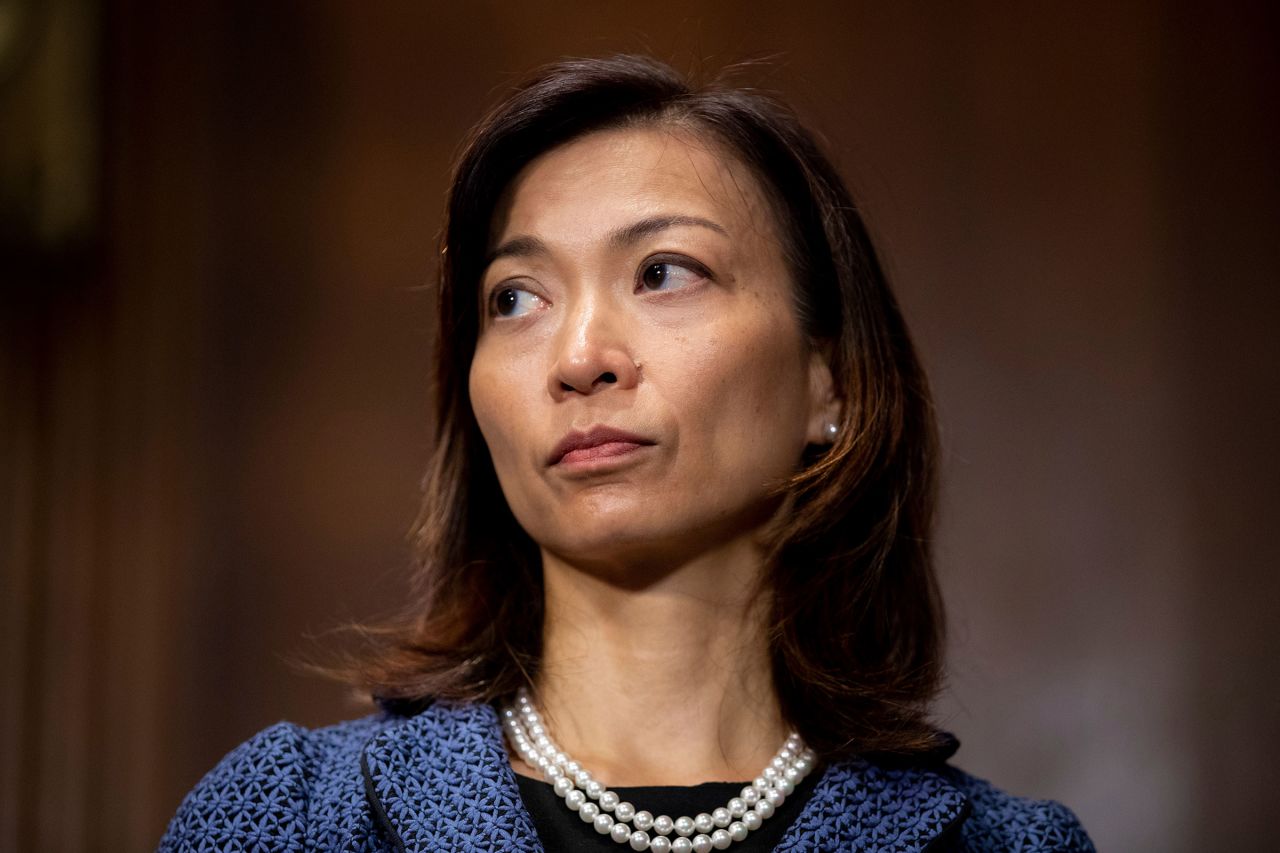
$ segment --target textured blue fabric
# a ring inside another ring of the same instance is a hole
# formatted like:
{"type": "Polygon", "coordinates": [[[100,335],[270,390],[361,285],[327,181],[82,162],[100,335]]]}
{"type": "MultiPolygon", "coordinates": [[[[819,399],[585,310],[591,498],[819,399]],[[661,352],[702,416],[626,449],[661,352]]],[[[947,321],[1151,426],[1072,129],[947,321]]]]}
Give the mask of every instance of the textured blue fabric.
{"type": "MultiPolygon", "coordinates": [[[[507,760],[497,715],[491,705],[436,705],[413,717],[379,715],[312,731],[285,722],[265,730],[231,752],[187,795],[160,844],[161,851],[404,851],[526,851],[543,851],[507,760]]],[[[1015,798],[946,764],[890,765],[856,759],[826,765],[810,799],[775,850],[787,853],[835,853],[839,851],[1093,851],[1093,847],[1074,815],[1059,803],[1015,798]]],[[[601,853],[630,849],[601,838],[601,853]]]]}

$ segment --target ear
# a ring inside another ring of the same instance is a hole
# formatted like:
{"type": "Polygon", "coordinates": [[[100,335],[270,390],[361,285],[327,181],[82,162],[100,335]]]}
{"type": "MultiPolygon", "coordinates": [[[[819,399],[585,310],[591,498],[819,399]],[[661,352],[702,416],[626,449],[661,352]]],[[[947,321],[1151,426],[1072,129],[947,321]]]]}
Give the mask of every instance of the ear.
{"type": "Polygon", "coordinates": [[[842,402],[837,393],[830,365],[830,346],[824,345],[811,349],[809,360],[809,403],[807,441],[811,445],[829,445],[834,441],[828,427],[833,424],[840,427],[842,402]]]}

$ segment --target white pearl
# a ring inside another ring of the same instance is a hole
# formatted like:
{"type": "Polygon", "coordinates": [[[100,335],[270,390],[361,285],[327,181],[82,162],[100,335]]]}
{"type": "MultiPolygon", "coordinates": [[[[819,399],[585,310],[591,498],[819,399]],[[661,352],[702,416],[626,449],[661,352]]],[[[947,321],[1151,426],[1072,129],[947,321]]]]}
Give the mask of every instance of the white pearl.
{"type": "Polygon", "coordinates": [[[692,818],[684,816],[674,820],[665,814],[655,818],[648,811],[639,811],[595,779],[579,762],[573,760],[556,744],[525,688],[517,689],[514,703],[500,709],[502,724],[511,747],[526,763],[542,772],[569,809],[578,811],[580,819],[619,843],[630,843],[634,850],[651,850],[657,853],[708,853],[713,849],[724,850],[760,827],[794,791],[797,783],[816,766],[817,756],[794,731],[760,774],[725,806],[692,818]],[[674,831],[678,837],[665,837],[674,831]]]}

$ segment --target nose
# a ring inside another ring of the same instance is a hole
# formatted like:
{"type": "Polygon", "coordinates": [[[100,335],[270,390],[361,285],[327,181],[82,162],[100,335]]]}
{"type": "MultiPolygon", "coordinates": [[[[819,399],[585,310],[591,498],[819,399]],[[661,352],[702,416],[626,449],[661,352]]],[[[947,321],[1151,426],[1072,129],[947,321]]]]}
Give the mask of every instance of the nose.
{"type": "Polygon", "coordinates": [[[553,399],[560,400],[576,394],[589,395],[611,388],[622,390],[635,387],[639,378],[639,368],[629,346],[625,319],[600,299],[586,299],[569,314],[557,337],[554,362],[549,377],[549,390],[553,399]]]}

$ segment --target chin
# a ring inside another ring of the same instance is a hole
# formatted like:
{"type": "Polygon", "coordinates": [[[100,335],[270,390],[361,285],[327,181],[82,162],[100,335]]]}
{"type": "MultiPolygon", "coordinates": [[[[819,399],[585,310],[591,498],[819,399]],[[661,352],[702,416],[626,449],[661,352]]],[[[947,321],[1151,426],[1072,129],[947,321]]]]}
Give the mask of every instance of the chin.
{"type": "Polygon", "coordinates": [[[570,564],[611,580],[643,585],[657,580],[691,560],[749,531],[752,525],[728,523],[724,519],[692,518],[686,513],[656,502],[643,514],[635,509],[620,513],[603,512],[582,517],[575,523],[563,518],[545,539],[538,539],[544,549],[570,564]]]}
{"type": "Polygon", "coordinates": [[[662,526],[649,523],[633,514],[616,514],[604,513],[581,519],[576,523],[568,519],[563,520],[546,540],[546,548],[570,561],[604,561],[619,560],[642,553],[664,551],[663,543],[679,534],[675,531],[665,530],[662,526]]]}

